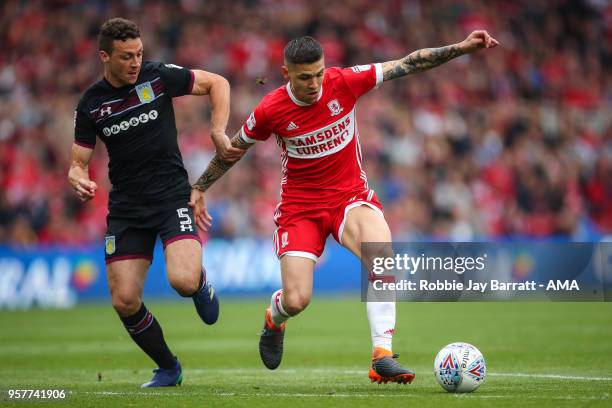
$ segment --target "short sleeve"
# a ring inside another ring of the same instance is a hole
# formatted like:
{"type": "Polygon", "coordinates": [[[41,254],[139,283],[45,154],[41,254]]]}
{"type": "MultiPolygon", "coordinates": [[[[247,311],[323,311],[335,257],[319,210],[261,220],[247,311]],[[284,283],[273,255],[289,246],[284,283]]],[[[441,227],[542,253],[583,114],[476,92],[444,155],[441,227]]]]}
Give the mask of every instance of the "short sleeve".
{"type": "Polygon", "coordinates": [[[241,129],[242,138],[247,142],[252,143],[259,141],[264,141],[268,139],[272,132],[272,129],[263,106],[259,104],[246,120],[241,129]]]}
{"type": "Polygon", "coordinates": [[[377,88],[383,82],[382,69],[381,64],[370,64],[368,65],[360,65],[342,69],[341,74],[352,94],[357,98],[374,88],[377,88]]]}
{"type": "Polygon", "coordinates": [[[163,83],[165,91],[172,97],[176,97],[191,94],[193,88],[194,78],[194,73],[189,69],[176,65],[159,63],[158,69],[162,83],[163,83]]]}
{"type": "Polygon", "coordinates": [[[84,107],[80,103],[74,114],[74,143],[83,147],[94,149],[96,142],[96,132],[93,120],[86,112],[84,107]]]}

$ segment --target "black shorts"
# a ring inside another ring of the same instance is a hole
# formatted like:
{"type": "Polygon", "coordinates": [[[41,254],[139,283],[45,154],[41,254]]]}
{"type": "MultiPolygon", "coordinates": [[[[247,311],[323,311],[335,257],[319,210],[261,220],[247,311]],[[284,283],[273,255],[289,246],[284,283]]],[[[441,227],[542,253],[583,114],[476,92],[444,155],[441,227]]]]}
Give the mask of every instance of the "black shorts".
{"type": "Polygon", "coordinates": [[[132,259],[145,259],[152,260],[155,243],[157,236],[161,237],[164,248],[172,242],[182,239],[194,239],[200,242],[192,208],[188,206],[185,201],[174,205],[161,208],[134,207],[128,211],[111,211],[107,217],[107,229],[104,248],[106,264],[119,260],[132,259]]]}

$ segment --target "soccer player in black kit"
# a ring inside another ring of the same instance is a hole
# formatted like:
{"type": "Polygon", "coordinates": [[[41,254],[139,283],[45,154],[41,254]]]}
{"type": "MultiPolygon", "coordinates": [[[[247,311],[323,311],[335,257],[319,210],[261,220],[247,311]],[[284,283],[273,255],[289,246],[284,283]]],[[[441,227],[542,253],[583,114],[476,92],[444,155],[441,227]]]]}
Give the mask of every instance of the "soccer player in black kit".
{"type": "Polygon", "coordinates": [[[192,298],[200,318],[207,324],[215,324],[219,313],[219,303],[201,265],[202,251],[193,212],[194,208],[205,208],[202,195],[190,199],[191,189],[178,146],[172,98],[184,95],[209,95],[212,109],[211,135],[219,154],[235,161],[243,152],[232,147],[225,132],[229,115],[229,84],[222,76],[211,73],[158,62],[142,62],[143,47],[138,26],[130,21],[116,17],[104,23],[99,32],[99,54],[104,66],[104,77],[85,92],[75,112],[75,136],[68,179],[80,199],[85,202],[95,196],[97,184],[89,178],[88,165],[98,138],[106,145],[109,157],[109,177],[113,187],[109,195],[109,210],[105,240],[105,253],[107,276],[113,306],[131,337],[158,366],[151,381],[142,387],[174,386],[182,383],[182,367],[167,345],[160,325],[142,301],[142,292],[157,236],[162,239],[169,283],[182,296],[192,298]]]}

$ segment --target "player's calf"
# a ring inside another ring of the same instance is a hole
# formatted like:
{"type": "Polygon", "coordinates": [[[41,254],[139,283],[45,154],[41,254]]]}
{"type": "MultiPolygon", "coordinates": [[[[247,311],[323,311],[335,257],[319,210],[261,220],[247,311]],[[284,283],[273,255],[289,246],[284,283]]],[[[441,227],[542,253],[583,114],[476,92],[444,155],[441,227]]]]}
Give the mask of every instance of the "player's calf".
{"type": "Polygon", "coordinates": [[[311,299],[309,294],[300,293],[299,291],[287,291],[289,290],[282,291],[282,303],[279,303],[284,310],[285,314],[289,316],[294,316],[306,309],[309,304],[311,299]]]}

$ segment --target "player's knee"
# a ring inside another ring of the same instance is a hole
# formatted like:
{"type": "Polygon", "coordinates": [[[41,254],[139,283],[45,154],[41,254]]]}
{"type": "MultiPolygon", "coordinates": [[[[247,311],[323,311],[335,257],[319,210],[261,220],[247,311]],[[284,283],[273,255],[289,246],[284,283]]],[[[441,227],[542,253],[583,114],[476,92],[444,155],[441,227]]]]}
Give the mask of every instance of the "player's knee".
{"type": "Polygon", "coordinates": [[[173,287],[178,294],[184,297],[189,297],[195,294],[199,287],[200,279],[199,275],[197,276],[181,276],[172,278],[170,281],[171,286],[173,287]]]}
{"type": "Polygon", "coordinates": [[[283,308],[290,316],[294,316],[298,314],[305,309],[308,305],[310,301],[310,295],[301,293],[290,293],[284,293],[283,298],[283,308]]]}
{"type": "Polygon", "coordinates": [[[378,243],[374,242],[370,242],[363,246],[361,256],[362,263],[368,270],[372,271],[373,267],[380,263],[380,259],[394,258],[394,252],[391,243],[382,242],[378,243]]]}
{"type": "Polygon", "coordinates": [[[115,310],[120,316],[125,317],[133,315],[138,311],[141,305],[141,299],[137,296],[132,296],[124,294],[112,295],[112,305],[115,310]]]}

